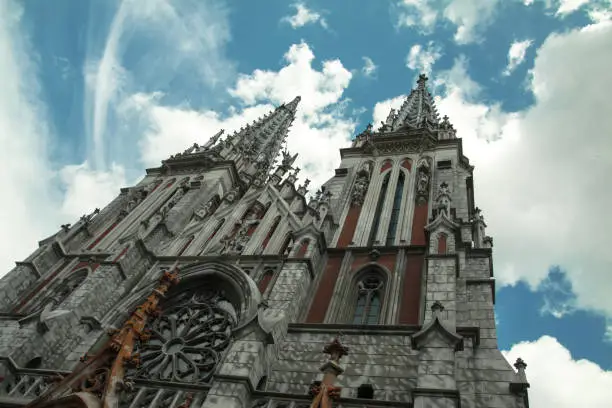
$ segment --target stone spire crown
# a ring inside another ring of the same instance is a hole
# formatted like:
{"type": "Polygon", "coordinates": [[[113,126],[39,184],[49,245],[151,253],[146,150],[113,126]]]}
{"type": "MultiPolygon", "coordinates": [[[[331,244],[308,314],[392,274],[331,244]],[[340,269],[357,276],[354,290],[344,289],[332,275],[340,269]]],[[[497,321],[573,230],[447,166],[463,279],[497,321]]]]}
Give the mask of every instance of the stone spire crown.
{"type": "Polygon", "coordinates": [[[408,126],[414,128],[419,128],[427,126],[436,128],[439,123],[439,118],[433,97],[427,88],[426,83],[428,79],[426,75],[420,74],[417,83],[417,87],[411,91],[409,95],[395,116],[391,126],[392,130],[396,130],[404,126],[408,126]]]}

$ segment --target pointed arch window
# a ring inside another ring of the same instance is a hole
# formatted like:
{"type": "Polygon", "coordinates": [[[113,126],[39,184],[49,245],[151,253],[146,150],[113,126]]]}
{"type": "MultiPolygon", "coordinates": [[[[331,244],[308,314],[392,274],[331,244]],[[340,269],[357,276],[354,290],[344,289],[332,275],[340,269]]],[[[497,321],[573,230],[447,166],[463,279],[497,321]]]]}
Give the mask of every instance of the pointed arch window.
{"type": "Polygon", "coordinates": [[[399,220],[399,216],[400,210],[403,194],[405,177],[403,172],[401,170],[397,181],[392,210],[391,212],[390,221],[387,233],[386,242],[387,246],[393,245],[396,237],[397,225],[399,220]]]}
{"type": "Polygon", "coordinates": [[[266,290],[272,279],[274,275],[274,270],[270,269],[266,269],[262,277],[259,282],[258,287],[260,291],[260,293],[264,294],[266,290]]]}
{"type": "Polygon", "coordinates": [[[306,238],[301,241],[298,251],[296,255],[297,258],[301,258],[305,257],[310,243],[310,239],[306,238]]]}
{"type": "Polygon", "coordinates": [[[382,307],[382,292],[384,284],[382,278],[377,274],[368,274],[356,284],[358,293],[352,321],[353,324],[370,325],[378,324],[380,319],[382,307]]]}
{"type": "Polygon", "coordinates": [[[187,249],[190,246],[194,239],[195,238],[194,235],[191,235],[179,251],[177,255],[177,256],[181,256],[187,249]]]}
{"type": "Polygon", "coordinates": [[[381,215],[385,198],[387,192],[390,175],[390,172],[386,174],[383,180],[375,213],[373,222],[368,241],[368,246],[372,245],[376,236],[377,231],[379,227],[381,215]]]}
{"type": "Polygon", "coordinates": [[[274,220],[272,225],[262,244],[262,252],[266,248],[269,242],[277,228],[280,222],[281,218],[280,216],[277,216],[274,220]]]}

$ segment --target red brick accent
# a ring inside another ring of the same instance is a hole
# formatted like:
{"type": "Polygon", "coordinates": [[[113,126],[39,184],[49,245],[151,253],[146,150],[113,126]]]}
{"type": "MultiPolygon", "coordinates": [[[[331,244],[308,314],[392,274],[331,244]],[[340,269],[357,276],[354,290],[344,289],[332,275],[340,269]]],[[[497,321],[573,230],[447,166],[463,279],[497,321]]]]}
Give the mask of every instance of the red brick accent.
{"type": "Polygon", "coordinates": [[[157,183],[154,188],[150,191],[149,195],[150,195],[158,189],[158,188],[162,183],[161,181],[157,183]]]}
{"type": "Polygon", "coordinates": [[[211,239],[215,238],[214,237],[223,225],[225,221],[223,218],[222,220],[220,220],[214,230],[211,234],[206,241],[205,245],[209,243],[211,239]]]}
{"type": "Polygon", "coordinates": [[[170,181],[164,188],[166,189],[170,187],[174,184],[175,180],[174,179],[170,181]]]}
{"type": "Polygon", "coordinates": [[[355,231],[360,214],[361,210],[361,206],[352,206],[349,210],[344,223],[343,228],[339,237],[336,247],[345,247],[351,244],[355,231]]]}
{"type": "Polygon", "coordinates": [[[93,272],[98,268],[100,264],[98,263],[94,263],[92,264],[88,262],[80,262],[70,271],[73,272],[79,270],[83,268],[90,267],[91,271],[93,272]]]}
{"type": "Polygon", "coordinates": [[[262,251],[266,248],[269,241],[278,227],[281,217],[277,216],[274,220],[272,225],[262,244],[262,251]]]}
{"type": "Polygon", "coordinates": [[[177,256],[179,256],[183,254],[186,249],[187,249],[194,239],[194,238],[193,234],[184,245],[178,253],[177,256]]]}
{"type": "Polygon", "coordinates": [[[301,241],[299,249],[296,255],[296,257],[301,258],[305,256],[308,249],[308,247],[310,243],[310,239],[306,238],[301,241]]]}
{"type": "Polygon", "coordinates": [[[404,159],[401,164],[401,166],[405,168],[410,171],[411,171],[412,163],[413,162],[409,159],[404,159]]]}
{"type": "Polygon", "coordinates": [[[97,237],[87,248],[89,250],[93,249],[99,242],[119,224],[119,221],[115,221],[115,222],[97,237]]]}
{"type": "Polygon", "coordinates": [[[266,290],[274,275],[274,272],[270,271],[266,271],[262,277],[258,284],[258,287],[261,293],[263,294],[266,290]]]}
{"type": "MultiPolygon", "coordinates": [[[[376,261],[377,264],[379,264],[387,269],[393,274],[396,260],[396,253],[382,254],[376,261]]],[[[354,272],[366,264],[372,262],[371,258],[367,255],[363,254],[355,257],[351,266],[351,270],[354,272]]]]}
{"type": "Polygon", "coordinates": [[[392,163],[391,161],[387,161],[381,166],[380,173],[382,173],[386,170],[392,167],[392,163]]]}
{"type": "Polygon", "coordinates": [[[421,289],[421,279],[424,256],[422,255],[409,255],[407,260],[403,285],[401,303],[399,315],[399,324],[419,324],[420,293],[421,289]]]}
{"type": "Polygon", "coordinates": [[[338,257],[329,258],[324,271],[309,311],[306,321],[308,323],[322,323],[331,300],[336,282],[339,274],[342,261],[342,257],[338,256],[338,257]]]}
{"type": "Polygon", "coordinates": [[[113,262],[116,262],[123,257],[128,250],[129,246],[126,246],[121,252],[118,256],[113,259],[113,262]]]}
{"type": "Polygon", "coordinates": [[[438,235],[437,249],[437,253],[440,254],[446,254],[447,252],[447,235],[443,233],[442,233],[438,235]]]}
{"type": "Polygon", "coordinates": [[[425,227],[427,222],[428,210],[428,206],[427,202],[422,204],[416,204],[414,211],[413,221],[412,226],[412,231],[410,245],[426,245],[425,232],[425,227]]]}

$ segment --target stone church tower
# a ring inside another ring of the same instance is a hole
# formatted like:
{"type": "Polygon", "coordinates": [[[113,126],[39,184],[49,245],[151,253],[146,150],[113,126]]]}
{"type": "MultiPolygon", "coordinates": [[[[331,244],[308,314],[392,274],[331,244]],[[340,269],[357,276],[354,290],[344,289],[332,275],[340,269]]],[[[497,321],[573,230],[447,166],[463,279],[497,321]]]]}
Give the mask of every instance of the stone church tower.
{"type": "Polygon", "coordinates": [[[125,189],[102,210],[96,210],[39,243],[39,248],[0,280],[0,407],[227,408],[389,407],[440,408],[528,407],[525,363],[519,360],[513,369],[498,350],[495,327],[492,246],[481,211],[475,206],[473,170],[447,117],[440,119],[426,84],[423,74],[397,113],[393,109],[377,131],[370,125],[340,152],[341,162],[329,181],[307,199],[309,180],[297,183],[296,157],[282,148],[300,101],[298,97],[232,134],[217,133],[204,145],[196,144],[147,171],[142,182],[125,189]]]}

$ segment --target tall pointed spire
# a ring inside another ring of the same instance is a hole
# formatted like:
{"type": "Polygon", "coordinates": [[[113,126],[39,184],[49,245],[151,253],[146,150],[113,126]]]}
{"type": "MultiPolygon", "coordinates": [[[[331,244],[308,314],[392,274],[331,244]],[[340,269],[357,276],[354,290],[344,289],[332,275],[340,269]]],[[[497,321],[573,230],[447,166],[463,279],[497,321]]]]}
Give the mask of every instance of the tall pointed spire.
{"type": "Polygon", "coordinates": [[[289,104],[285,105],[285,108],[289,110],[290,110],[294,115],[297,109],[297,106],[301,100],[301,96],[296,96],[289,104]]]}
{"type": "Polygon", "coordinates": [[[417,87],[411,91],[399,110],[392,120],[388,119],[387,123],[391,122],[389,130],[394,131],[402,127],[407,126],[413,128],[423,128],[421,127],[437,128],[439,123],[439,118],[433,97],[428,90],[426,84],[428,79],[426,75],[420,74],[417,83],[417,87]]]}
{"type": "Polygon", "coordinates": [[[294,120],[296,111],[301,98],[298,96],[289,103],[280,106],[254,123],[243,128],[231,139],[231,143],[227,143],[222,155],[227,160],[234,160],[240,173],[247,182],[255,172],[262,173],[267,173],[281,152],[283,143],[287,136],[289,128],[294,120]]]}

